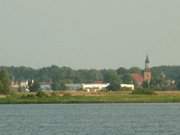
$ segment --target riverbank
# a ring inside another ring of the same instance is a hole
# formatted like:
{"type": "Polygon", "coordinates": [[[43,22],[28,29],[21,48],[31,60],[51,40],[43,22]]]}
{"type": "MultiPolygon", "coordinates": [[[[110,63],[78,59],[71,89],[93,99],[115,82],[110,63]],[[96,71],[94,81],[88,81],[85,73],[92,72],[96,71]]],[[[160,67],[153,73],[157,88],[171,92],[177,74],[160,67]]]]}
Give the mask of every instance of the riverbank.
{"type": "Polygon", "coordinates": [[[82,103],[175,103],[180,102],[180,92],[156,92],[155,94],[151,95],[133,95],[129,92],[117,92],[107,93],[103,92],[105,93],[89,94],[85,95],[79,94],[66,93],[62,94],[63,93],[57,94],[58,93],[54,94],[54,93],[51,95],[41,95],[37,96],[33,94],[26,94],[10,95],[5,97],[1,97],[0,100],[0,104],[53,104],[63,104],[82,103]]]}

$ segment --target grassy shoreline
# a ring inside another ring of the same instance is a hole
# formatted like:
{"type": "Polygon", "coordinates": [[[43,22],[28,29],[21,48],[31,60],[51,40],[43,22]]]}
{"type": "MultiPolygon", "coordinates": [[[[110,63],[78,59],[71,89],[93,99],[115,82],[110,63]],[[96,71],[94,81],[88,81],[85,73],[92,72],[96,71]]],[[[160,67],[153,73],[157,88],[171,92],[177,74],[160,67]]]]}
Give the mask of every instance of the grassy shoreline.
{"type": "Polygon", "coordinates": [[[180,103],[180,93],[178,92],[177,94],[172,92],[170,93],[166,93],[164,92],[158,93],[151,95],[134,95],[127,93],[102,93],[91,95],[74,95],[66,94],[63,96],[56,95],[37,97],[39,96],[25,95],[27,96],[21,95],[13,95],[2,97],[0,99],[0,104],[78,104],[97,103],[180,103]]]}

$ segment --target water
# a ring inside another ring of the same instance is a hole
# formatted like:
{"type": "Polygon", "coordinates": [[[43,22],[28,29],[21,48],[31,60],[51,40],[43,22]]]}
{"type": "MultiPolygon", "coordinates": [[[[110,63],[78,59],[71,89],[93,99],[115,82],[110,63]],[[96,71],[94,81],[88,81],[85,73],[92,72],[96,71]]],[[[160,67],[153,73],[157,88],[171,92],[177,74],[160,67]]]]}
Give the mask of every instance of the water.
{"type": "Polygon", "coordinates": [[[65,105],[59,104],[61,105],[0,105],[0,135],[180,135],[180,104],[79,104],[65,105]]]}

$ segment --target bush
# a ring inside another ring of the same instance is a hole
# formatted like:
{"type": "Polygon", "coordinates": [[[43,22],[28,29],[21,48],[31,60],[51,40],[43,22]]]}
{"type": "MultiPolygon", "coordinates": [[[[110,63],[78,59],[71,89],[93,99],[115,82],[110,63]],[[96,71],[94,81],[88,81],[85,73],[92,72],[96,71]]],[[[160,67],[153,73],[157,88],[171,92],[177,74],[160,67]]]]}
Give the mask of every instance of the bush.
{"type": "Polygon", "coordinates": [[[132,91],[132,94],[138,94],[147,95],[151,95],[155,94],[153,90],[149,89],[140,89],[132,91]]]}
{"type": "Polygon", "coordinates": [[[36,93],[36,96],[39,97],[48,97],[48,94],[42,91],[40,91],[36,93]]]}
{"type": "Polygon", "coordinates": [[[20,97],[23,98],[35,98],[37,96],[34,94],[24,94],[20,97]]]}

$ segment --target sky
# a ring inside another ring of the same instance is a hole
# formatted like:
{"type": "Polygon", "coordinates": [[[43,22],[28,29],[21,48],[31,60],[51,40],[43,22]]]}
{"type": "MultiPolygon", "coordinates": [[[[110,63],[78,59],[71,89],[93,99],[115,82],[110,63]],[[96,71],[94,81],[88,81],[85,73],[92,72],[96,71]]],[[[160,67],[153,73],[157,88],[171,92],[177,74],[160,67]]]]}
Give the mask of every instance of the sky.
{"type": "Polygon", "coordinates": [[[75,69],[86,68],[86,69],[95,68],[99,69],[106,68],[131,67],[133,66],[144,67],[145,55],[149,55],[152,66],[167,65],[180,65],[180,0],[0,0],[0,65],[9,66],[13,65],[16,66],[28,66],[36,68],[53,65],[64,66],[68,66],[75,69]]]}

